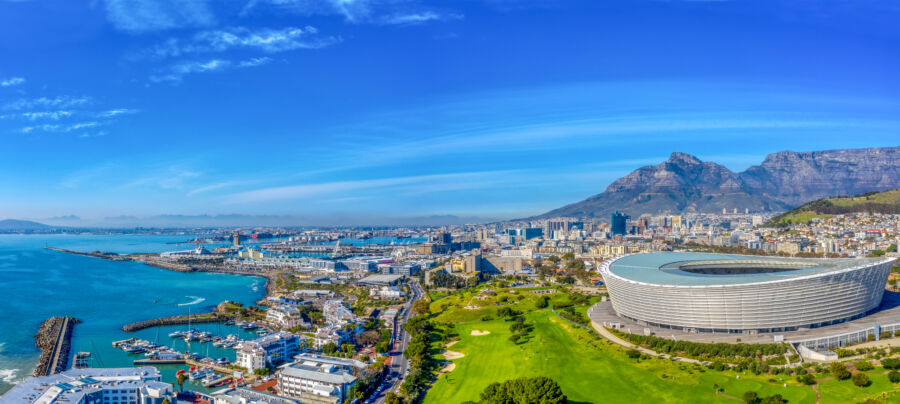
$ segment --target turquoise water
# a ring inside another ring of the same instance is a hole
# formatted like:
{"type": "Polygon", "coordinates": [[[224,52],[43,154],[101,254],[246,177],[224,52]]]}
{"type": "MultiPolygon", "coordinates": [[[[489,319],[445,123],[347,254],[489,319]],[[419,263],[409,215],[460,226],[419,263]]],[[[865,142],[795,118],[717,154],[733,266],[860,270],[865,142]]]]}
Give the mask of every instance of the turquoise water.
{"type": "MultiPolygon", "coordinates": [[[[250,305],[265,295],[265,280],[260,278],[208,273],[179,273],[134,262],[117,262],[45,250],[45,246],[87,251],[97,250],[117,253],[158,252],[191,248],[190,244],[167,244],[189,239],[194,236],[121,235],[111,236],[83,235],[78,236],[46,235],[0,235],[0,295],[5,298],[0,313],[0,395],[16,382],[31,375],[40,353],[34,346],[33,337],[42,321],[53,315],[74,316],[83,322],[75,326],[72,352],[91,351],[97,366],[108,367],[132,366],[132,361],[144,356],[130,355],[111,346],[112,341],[135,337],[156,341],[157,329],[153,328],[134,333],[122,332],[119,327],[127,323],[164,316],[209,310],[222,301],[231,300],[250,305]]],[[[221,350],[210,345],[193,343],[190,351],[210,356],[234,358],[233,350],[221,350]]],[[[236,328],[213,324],[195,326],[220,335],[237,334],[246,339],[254,335],[236,328]]],[[[159,342],[183,350],[187,348],[182,341],[169,340],[168,334],[178,327],[160,327],[159,342]]],[[[161,367],[165,380],[173,383],[176,366],[161,367]]]]}

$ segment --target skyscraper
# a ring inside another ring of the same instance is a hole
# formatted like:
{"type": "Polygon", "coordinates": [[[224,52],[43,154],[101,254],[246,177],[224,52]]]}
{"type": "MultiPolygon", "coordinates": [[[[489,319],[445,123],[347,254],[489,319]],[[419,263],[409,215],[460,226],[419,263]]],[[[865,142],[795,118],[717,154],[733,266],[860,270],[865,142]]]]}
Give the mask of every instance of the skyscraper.
{"type": "Polygon", "coordinates": [[[625,235],[627,231],[627,220],[631,217],[617,211],[615,211],[611,216],[611,233],[613,236],[618,235],[625,235]]]}

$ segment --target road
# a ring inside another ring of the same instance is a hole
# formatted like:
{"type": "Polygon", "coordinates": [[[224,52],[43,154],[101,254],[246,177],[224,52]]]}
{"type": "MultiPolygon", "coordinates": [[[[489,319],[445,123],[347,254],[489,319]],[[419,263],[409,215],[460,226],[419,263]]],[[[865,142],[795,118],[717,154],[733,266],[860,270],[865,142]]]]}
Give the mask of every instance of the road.
{"type": "Polygon", "coordinates": [[[380,393],[373,395],[369,400],[375,399],[373,401],[366,401],[378,404],[383,404],[387,392],[397,392],[402,382],[408,371],[409,363],[402,353],[406,348],[410,340],[410,336],[402,327],[411,316],[411,308],[414,301],[425,298],[425,293],[419,284],[417,280],[413,279],[409,281],[411,293],[409,301],[404,306],[402,313],[395,323],[392,342],[394,348],[389,354],[391,357],[391,368],[392,373],[398,375],[389,379],[387,387],[380,393]]]}
{"type": "MultiPolygon", "coordinates": [[[[48,371],[48,375],[52,375],[56,373],[59,366],[62,345],[66,343],[66,334],[70,317],[63,317],[63,321],[56,339],[48,371]]],[[[62,360],[67,361],[67,357],[62,360]]]]}

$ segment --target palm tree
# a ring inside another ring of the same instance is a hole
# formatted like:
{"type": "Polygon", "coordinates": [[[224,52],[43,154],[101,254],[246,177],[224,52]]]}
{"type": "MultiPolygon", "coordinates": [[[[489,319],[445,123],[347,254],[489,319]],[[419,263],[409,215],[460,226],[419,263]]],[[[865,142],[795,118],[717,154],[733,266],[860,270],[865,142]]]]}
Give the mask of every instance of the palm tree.
{"type": "Polygon", "coordinates": [[[183,385],[186,379],[185,373],[181,372],[183,373],[178,373],[176,376],[176,381],[179,386],[181,392],[183,392],[183,385]]]}

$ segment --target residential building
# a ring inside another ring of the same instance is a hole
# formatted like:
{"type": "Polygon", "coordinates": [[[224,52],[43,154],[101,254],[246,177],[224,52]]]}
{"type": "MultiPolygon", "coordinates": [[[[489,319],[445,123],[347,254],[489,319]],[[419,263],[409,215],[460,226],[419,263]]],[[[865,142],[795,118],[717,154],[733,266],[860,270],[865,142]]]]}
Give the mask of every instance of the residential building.
{"type": "Polygon", "coordinates": [[[239,349],[236,350],[236,364],[250,371],[263,368],[288,360],[299,353],[300,341],[299,337],[290,333],[284,332],[278,332],[249,341],[244,342],[239,349]]]}
{"type": "Polygon", "coordinates": [[[304,354],[296,356],[295,362],[283,366],[277,374],[277,389],[283,396],[301,398],[307,395],[311,395],[323,397],[335,397],[339,402],[343,400],[348,391],[357,381],[357,374],[363,373],[367,366],[360,361],[313,354],[304,354]]]}
{"type": "Polygon", "coordinates": [[[274,324],[277,324],[283,327],[290,328],[308,324],[302,317],[300,310],[295,305],[280,304],[269,308],[266,314],[266,320],[274,324]]]}
{"type": "Polygon", "coordinates": [[[175,395],[171,384],[162,382],[160,372],[154,367],[127,368],[92,368],[72,369],[49,376],[28,378],[19,383],[0,398],[0,402],[7,403],[66,404],[160,404],[166,399],[173,403],[175,402],[175,395]]]}

